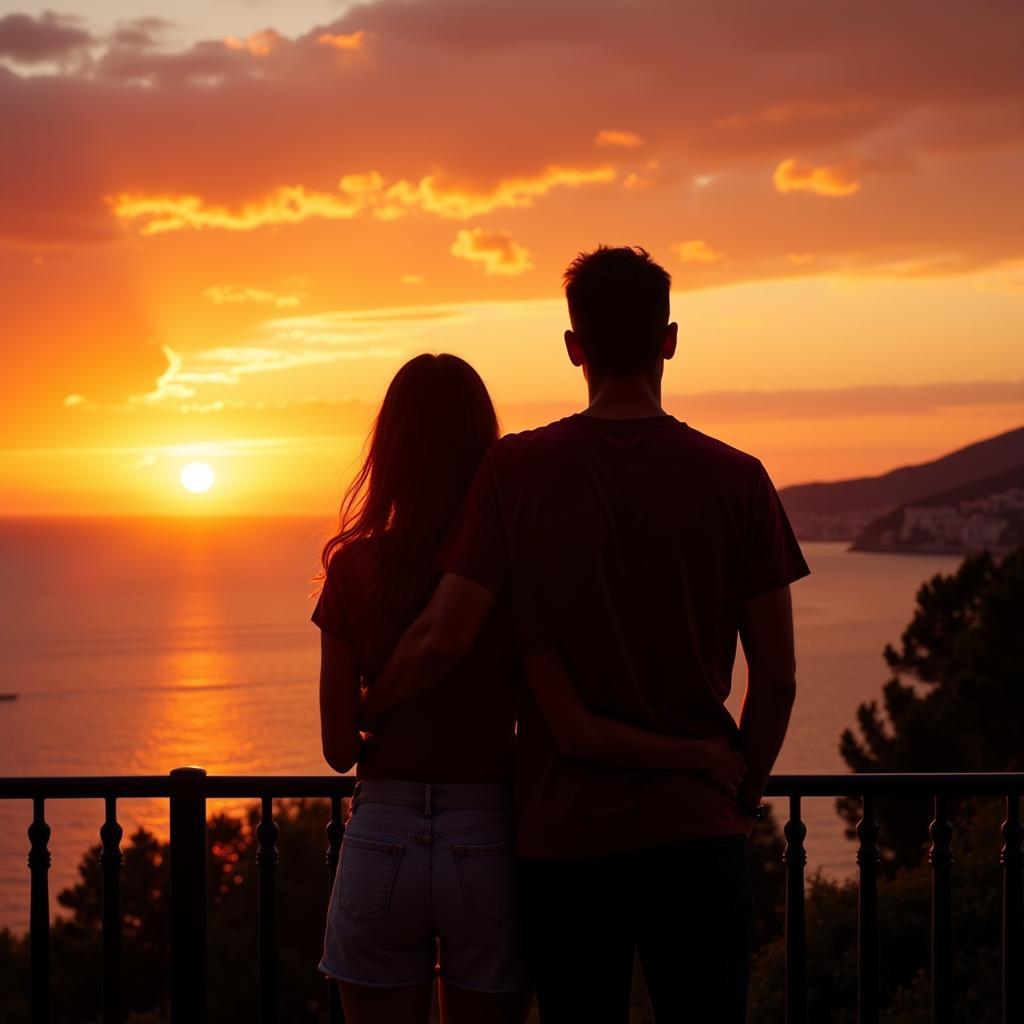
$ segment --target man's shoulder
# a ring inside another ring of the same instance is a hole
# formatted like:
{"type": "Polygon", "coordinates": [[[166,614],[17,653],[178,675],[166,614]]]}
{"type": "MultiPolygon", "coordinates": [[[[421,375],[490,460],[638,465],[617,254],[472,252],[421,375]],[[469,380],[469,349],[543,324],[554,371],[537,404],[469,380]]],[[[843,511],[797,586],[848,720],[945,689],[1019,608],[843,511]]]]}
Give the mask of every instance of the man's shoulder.
{"type": "Polygon", "coordinates": [[[576,432],[574,428],[578,414],[573,414],[545,425],[503,435],[489,450],[488,457],[496,462],[513,462],[525,457],[529,458],[542,453],[558,450],[573,442],[576,432]]]}
{"type": "Polygon", "coordinates": [[[679,439],[695,453],[711,462],[730,467],[743,474],[757,475],[761,472],[762,464],[759,458],[720,439],[683,424],[686,428],[686,436],[679,439]]]}
{"type": "MultiPolygon", "coordinates": [[[[594,441],[593,431],[587,430],[586,417],[577,413],[542,426],[504,435],[489,451],[488,457],[493,464],[504,469],[511,469],[523,463],[572,457],[573,452],[586,447],[594,441]]],[[[664,426],[658,425],[658,435],[667,446],[661,450],[676,453],[680,458],[745,479],[756,479],[763,470],[762,462],[755,456],[673,417],[667,417],[664,426]]]]}

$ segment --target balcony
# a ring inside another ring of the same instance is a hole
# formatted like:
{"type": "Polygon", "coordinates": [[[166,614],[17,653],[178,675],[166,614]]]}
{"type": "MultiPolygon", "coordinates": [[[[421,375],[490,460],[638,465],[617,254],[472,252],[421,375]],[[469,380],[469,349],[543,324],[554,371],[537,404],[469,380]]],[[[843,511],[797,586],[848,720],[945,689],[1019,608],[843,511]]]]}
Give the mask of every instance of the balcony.
{"type": "MultiPolygon", "coordinates": [[[[170,842],[170,987],[172,1024],[203,1024],[206,1020],[206,800],[213,798],[258,799],[261,815],[256,831],[256,863],[258,875],[258,1011],[261,1024],[278,1022],[277,901],[278,828],[273,817],[273,799],[287,797],[328,798],[331,810],[326,836],[324,890],[333,882],[344,830],[341,801],[352,793],[354,778],[334,776],[208,776],[202,768],[184,767],[165,776],[11,777],[0,779],[0,799],[32,801],[29,838],[31,1019],[34,1024],[48,1024],[50,1016],[49,826],[46,821],[46,800],[87,799],[104,801],[105,815],[100,829],[102,889],[101,974],[103,1024],[122,1022],[121,913],[120,886],[122,826],[117,821],[118,798],[168,798],[170,842]]],[[[967,774],[781,775],[770,779],[766,794],[788,803],[785,837],[785,1017],[787,1024],[806,1023],[805,837],[800,800],[815,797],[853,797],[861,800],[862,816],[857,828],[857,1018],[860,1024],[872,1024],[879,1019],[877,874],[879,862],[878,827],[873,813],[877,798],[926,797],[933,801],[929,857],[932,877],[930,991],[933,1024],[950,1024],[954,1020],[952,895],[954,831],[949,812],[950,801],[959,797],[1001,797],[1007,808],[1000,836],[993,836],[993,853],[1002,863],[1002,1019],[1005,1024],[1024,1022],[1024,893],[1022,889],[1022,826],[1020,810],[1024,773],[967,774]]],[[[329,1024],[344,1020],[335,985],[328,984],[327,1004],[329,1024]]]]}

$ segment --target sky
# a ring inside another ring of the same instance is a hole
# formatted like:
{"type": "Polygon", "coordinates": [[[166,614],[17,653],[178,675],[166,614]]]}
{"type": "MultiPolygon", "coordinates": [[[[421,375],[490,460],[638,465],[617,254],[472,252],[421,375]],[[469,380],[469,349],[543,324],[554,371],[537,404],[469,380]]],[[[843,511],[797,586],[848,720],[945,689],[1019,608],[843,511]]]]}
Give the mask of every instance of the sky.
{"type": "Polygon", "coordinates": [[[695,0],[381,0],[365,3],[184,0],[173,7],[90,2],[0,7],[0,356],[5,384],[0,411],[0,514],[330,514],[355,464],[375,409],[395,369],[419,351],[454,351],[482,372],[507,430],[522,430],[581,408],[584,382],[564,356],[561,273],[577,252],[602,244],[641,244],[673,274],[672,317],[680,323],[680,354],[665,370],[666,407],[683,421],[761,457],[778,485],[880,473],[1024,424],[1024,10],[1018,2],[699,2],[695,0]],[[178,481],[183,465],[208,462],[217,478],[209,492],[192,495],[178,481]]]}

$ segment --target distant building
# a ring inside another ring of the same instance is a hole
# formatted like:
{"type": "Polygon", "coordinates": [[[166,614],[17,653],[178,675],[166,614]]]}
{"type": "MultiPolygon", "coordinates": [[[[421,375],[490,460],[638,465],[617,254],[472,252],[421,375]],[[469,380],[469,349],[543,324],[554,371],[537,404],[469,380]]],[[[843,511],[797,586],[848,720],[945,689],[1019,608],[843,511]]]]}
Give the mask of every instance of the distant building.
{"type": "Polygon", "coordinates": [[[964,547],[968,552],[985,548],[990,549],[998,549],[1009,524],[1005,519],[973,514],[963,527],[962,537],[964,547]]]}
{"type": "Polygon", "coordinates": [[[961,553],[986,549],[998,554],[1019,543],[1024,529],[1024,490],[1015,488],[1007,491],[962,501],[956,505],[926,506],[910,506],[904,509],[899,530],[886,530],[879,541],[879,547],[889,549],[961,553]]]}

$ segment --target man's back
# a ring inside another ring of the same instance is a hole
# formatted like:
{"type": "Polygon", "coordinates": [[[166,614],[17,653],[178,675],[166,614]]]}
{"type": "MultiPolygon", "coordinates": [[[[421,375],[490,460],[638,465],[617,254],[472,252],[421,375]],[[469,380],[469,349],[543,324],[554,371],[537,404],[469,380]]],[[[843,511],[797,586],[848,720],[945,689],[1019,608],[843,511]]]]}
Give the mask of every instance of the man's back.
{"type": "MultiPolygon", "coordinates": [[[[578,414],[540,429],[504,438],[490,453],[469,497],[464,518],[444,558],[444,568],[511,594],[524,656],[554,649],[562,654],[589,709],[660,732],[684,735],[731,735],[737,727],[723,705],[729,691],[741,601],[784,586],[808,572],[772,486],[759,461],[664,415],[639,419],[604,419],[578,414]]],[[[623,770],[565,758],[532,701],[525,698],[520,720],[519,853],[536,857],[574,857],[614,852],[699,836],[740,834],[747,826],[735,802],[700,776],[623,770]]]]}

